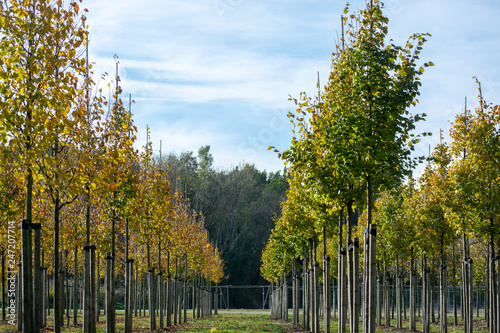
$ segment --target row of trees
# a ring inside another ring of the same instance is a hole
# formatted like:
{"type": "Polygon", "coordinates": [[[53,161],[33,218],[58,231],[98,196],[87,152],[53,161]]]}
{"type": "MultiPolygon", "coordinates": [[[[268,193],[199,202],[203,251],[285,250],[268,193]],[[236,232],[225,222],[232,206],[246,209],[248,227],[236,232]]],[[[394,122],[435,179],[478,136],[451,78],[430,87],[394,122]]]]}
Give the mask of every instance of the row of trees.
{"type": "MultiPolygon", "coordinates": [[[[406,319],[406,303],[409,308],[409,325],[411,332],[416,330],[417,311],[422,313],[423,332],[430,332],[430,324],[439,321],[442,333],[447,331],[448,298],[451,284],[453,303],[453,325],[458,325],[460,315],[466,332],[473,332],[474,285],[478,287],[476,294],[476,311],[479,316],[480,285],[484,291],[484,321],[492,333],[498,326],[498,258],[496,254],[499,240],[498,220],[496,216],[495,189],[497,178],[494,171],[500,145],[498,128],[500,124],[499,112],[500,106],[488,104],[482,99],[481,88],[479,83],[479,106],[473,111],[465,106],[464,112],[456,116],[451,129],[451,143],[442,142],[436,146],[422,175],[417,179],[409,178],[404,184],[379,192],[376,196],[372,218],[377,227],[377,264],[376,321],[378,325],[391,326],[391,320],[389,291],[395,292],[396,314],[396,326],[401,329],[403,314],[406,319]],[[439,291],[439,312],[436,320],[434,292],[436,285],[439,291]],[[409,285],[409,300],[404,295],[403,285],[409,285]],[[461,302],[460,313],[456,307],[461,302]]],[[[289,195],[284,212],[275,229],[264,254],[263,274],[280,285],[287,283],[284,274],[292,272],[292,287],[294,298],[294,318],[298,318],[298,294],[299,280],[304,282],[304,313],[308,314],[308,307],[314,306],[309,295],[311,288],[309,275],[314,276],[315,265],[323,270],[323,283],[330,277],[338,281],[338,299],[334,301],[338,305],[339,329],[345,331],[345,313],[351,305],[346,303],[346,250],[343,245],[348,231],[342,229],[346,223],[339,213],[339,224],[328,223],[323,235],[297,237],[297,224],[289,224],[299,210],[308,208],[304,203],[312,204],[309,196],[302,197],[302,205],[296,205],[292,216],[288,215],[291,196],[289,195]],[[312,257],[325,255],[339,258],[338,263],[333,263],[332,271],[329,275],[327,261],[320,262],[312,257]],[[306,243],[317,241],[322,245],[314,252],[306,243]],[[305,247],[307,252],[301,266],[299,256],[305,247]],[[298,266],[302,267],[302,277],[299,273],[298,266]]],[[[359,250],[357,240],[362,238],[366,228],[366,209],[360,215],[353,230],[354,241],[347,251],[353,251],[354,263],[359,250]]],[[[358,263],[353,268],[352,289],[360,288],[361,282],[357,270],[363,272],[367,267],[358,263]]],[[[324,211],[324,207],[308,206],[311,211],[324,211]]],[[[325,313],[330,313],[327,307],[330,303],[324,295],[325,313]]],[[[307,221],[301,216],[302,228],[314,220],[307,221]]],[[[285,319],[287,315],[277,311],[274,315],[285,319]]],[[[274,307],[289,303],[276,296],[280,303],[274,307]]],[[[304,315],[306,324],[312,314],[304,315]]],[[[329,290],[329,286],[323,284],[323,290],[329,290]]]]}
{"type": "MultiPolygon", "coordinates": [[[[456,286],[461,285],[461,314],[465,332],[473,332],[473,286],[483,284],[485,291],[485,319],[490,332],[496,332],[500,326],[498,257],[499,231],[498,209],[500,150],[500,106],[486,103],[483,98],[479,81],[478,107],[472,111],[465,102],[464,112],[456,116],[451,129],[451,143],[440,142],[435,148],[422,175],[416,180],[409,175],[403,183],[403,177],[416,160],[410,160],[410,152],[418,140],[410,134],[421,115],[411,116],[406,108],[416,102],[418,79],[424,68],[416,69],[416,62],[424,39],[418,34],[406,44],[412,51],[381,43],[387,30],[379,6],[374,3],[350,18],[357,24],[349,24],[348,37],[342,39],[334,58],[329,83],[315,101],[305,98],[300,99],[299,116],[289,115],[297,121],[300,137],[293,139],[291,148],[280,155],[292,165],[290,187],[282,214],[263,254],[262,274],[270,281],[277,281],[278,286],[286,285],[286,275],[292,272],[294,318],[297,325],[298,285],[302,282],[304,307],[303,327],[319,333],[319,299],[320,267],[323,272],[324,314],[330,318],[329,300],[331,276],[338,281],[339,332],[346,332],[346,317],[350,317],[350,332],[358,332],[360,315],[364,331],[374,332],[374,324],[390,326],[389,301],[390,278],[395,279],[397,317],[396,326],[402,328],[404,304],[409,304],[409,331],[416,331],[417,309],[420,313],[424,332],[430,332],[430,323],[435,321],[434,293],[435,279],[439,280],[439,320],[441,332],[447,332],[448,284],[452,284],[454,304],[454,325],[458,324],[456,286]],[[406,65],[410,66],[403,73],[416,75],[398,89],[405,76],[397,72],[406,65]],[[404,283],[410,286],[409,300],[404,299],[404,283]],[[329,256],[338,257],[329,273],[329,256]],[[377,43],[373,41],[374,36],[381,38],[377,43]],[[385,65],[393,69],[384,72],[385,65]],[[355,219],[355,211],[362,214],[355,219]],[[392,51],[399,55],[391,58],[392,51]]],[[[329,332],[328,319],[325,323],[325,332],[329,332]]],[[[283,312],[275,311],[275,315],[283,317],[283,312]]]]}
{"type": "Polygon", "coordinates": [[[45,268],[52,273],[54,284],[54,299],[55,331],[60,332],[63,309],[62,252],[69,251],[74,258],[66,260],[74,265],[74,281],[82,277],[84,289],[84,332],[95,332],[97,298],[96,283],[103,272],[96,274],[99,258],[105,257],[106,322],[108,332],[115,332],[116,274],[124,274],[126,283],[126,323],[131,319],[132,276],[135,271],[149,272],[151,330],[155,328],[154,285],[163,285],[163,272],[168,283],[173,273],[176,278],[208,287],[208,280],[217,284],[223,277],[223,264],[217,247],[210,242],[202,214],[195,212],[185,194],[169,181],[168,166],[161,158],[153,158],[150,139],[140,154],[134,148],[136,128],[133,123],[130,96],[126,107],[122,97],[117,60],[114,84],[109,86],[111,98],[106,100],[101,89],[93,81],[92,65],[88,62],[88,29],[84,10],[80,9],[81,0],[65,6],[61,1],[44,0],[22,1],[0,1],[1,34],[0,51],[0,119],[2,203],[2,252],[9,266],[22,263],[18,293],[20,331],[35,332],[44,326],[43,298],[45,285],[42,277],[45,268]],[[11,221],[19,221],[23,215],[21,243],[18,239],[19,233],[9,233],[12,227],[11,221]],[[154,277],[155,269],[158,274],[157,283],[154,277]]]}
{"type": "MultiPolygon", "coordinates": [[[[338,260],[337,269],[331,269],[334,276],[338,275],[340,290],[346,292],[339,299],[341,314],[341,330],[345,329],[348,308],[351,332],[359,331],[359,320],[353,319],[361,315],[363,332],[375,332],[376,318],[377,264],[377,226],[373,220],[374,198],[384,190],[394,188],[400,184],[419,160],[411,155],[416,143],[428,133],[414,134],[415,124],[424,119],[425,114],[410,114],[409,108],[418,103],[420,76],[432,63],[419,64],[419,56],[428,34],[413,34],[403,47],[386,41],[388,19],[383,13],[383,5],[376,0],[368,3],[366,9],[350,14],[347,6],[342,17],[342,35],[333,55],[332,67],[328,83],[315,99],[303,94],[295,102],[298,107],[297,112],[288,114],[296,128],[290,149],[278,154],[290,165],[290,186],[282,214],[263,254],[262,274],[269,280],[275,281],[294,267],[293,262],[300,258],[302,266],[305,303],[304,328],[319,332],[319,252],[323,257],[323,272],[329,273],[330,255],[333,247],[332,236],[336,234],[338,260]],[[365,217],[363,239],[355,233],[355,209],[364,209],[365,217]],[[358,302],[362,294],[362,307],[358,302]]],[[[329,274],[323,274],[323,295],[329,295],[329,274]]],[[[327,300],[323,300],[325,314],[329,312],[327,300]]],[[[297,274],[293,279],[293,285],[299,281],[297,274]]],[[[330,329],[325,320],[325,332],[330,329]]]]}

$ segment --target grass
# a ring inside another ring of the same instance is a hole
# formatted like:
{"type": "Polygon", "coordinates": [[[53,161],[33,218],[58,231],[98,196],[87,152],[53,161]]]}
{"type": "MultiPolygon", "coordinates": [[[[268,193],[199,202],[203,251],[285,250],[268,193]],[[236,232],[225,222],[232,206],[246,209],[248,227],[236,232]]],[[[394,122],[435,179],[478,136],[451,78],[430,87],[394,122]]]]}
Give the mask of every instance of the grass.
{"type": "MultiPolygon", "coordinates": [[[[162,330],[162,332],[182,332],[186,333],[199,332],[235,333],[238,332],[270,332],[274,333],[297,332],[304,332],[298,328],[293,328],[290,322],[284,322],[271,319],[269,315],[261,311],[241,310],[223,311],[217,316],[195,320],[189,319],[188,323],[162,330]]],[[[133,322],[133,332],[149,332],[149,317],[134,317],[133,322]]],[[[393,326],[388,328],[382,327],[377,327],[377,333],[390,332],[409,332],[408,328],[409,324],[408,320],[403,321],[403,329],[397,329],[394,327],[395,321],[390,321],[393,326]]],[[[482,317],[480,318],[474,317],[474,332],[481,333],[487,333],[486,325],[482,317]]],[[[78,319],[80,325],[76,326],[66,326],[61,330],[65,333],[78,333],[82,332],[81,324],[82,319],[81,314],[78,319]]],[[[463,332],[463,326],[452,326],[453,320],[450,315],[448,318],[448,333],[454,333],[463,332]]],[[[117,311],[117,319],[116,332],[124,332],[123,315],[123,311],[117,311]]],[[[3,322],[0,325],[0,332],[12,333],[17,331],[16,327],[3,322]]],[[[106,327],[105,322],[100,322],[97,327],[97,332],[102,333],[106,333],[106,327]]],[[[440,332],[439,324],[431,324],[431,332],[440,332]]],[[[337,321],[332,321],[332,332],[338,332],[337,321]]],[[[44,332],[52,332],[51,325],[53,325],[53,317],[49,317],[49,329],[44,332]]],[[[417,321],[417,332],[422,330],[421,322],[417,321]]],[[[104,321],[105,317],[101,315],[101,320],[104,321]]],[[[72,316],[69,321],[72,322],[72,316]]],[[[321,329],[323,324],[321,321],[321,329]]]]}

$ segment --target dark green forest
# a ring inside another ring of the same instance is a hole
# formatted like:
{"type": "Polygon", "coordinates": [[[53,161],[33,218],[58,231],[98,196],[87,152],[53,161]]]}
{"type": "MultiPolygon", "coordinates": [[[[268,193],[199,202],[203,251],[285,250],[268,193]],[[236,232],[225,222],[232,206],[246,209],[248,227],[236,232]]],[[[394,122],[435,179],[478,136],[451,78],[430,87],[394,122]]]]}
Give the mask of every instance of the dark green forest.
{"type": "MultiPolygon", "coordinates": [[[[275,218],[281,214],[281,203],[285,198],[288,187],[285,174],[286,170],[282,172],[271,172],[261,171],[251,164],[242,164],[229,169],[218,169],[214,167],[214,160],[210,150],[210,146],[204,146],[199,149],[196,155],[191,151],[183,152],[179,154],[171,153],[166,156],[158,157],[159,163],[166,163],[169,168],[169,175],[172,186],[185,192],[195,210],[201,211],[205,219],[205,225],[211,239],[217,246],[225,263],[225,277],[220,285],[262,285],[268,283],[260,276],[261,255],[270,234],[275,224],[275,218]]],[[[254,290],[238,290],[230,293],[230,301],[231,307],[257,308],[262,306],[262,296],[254,290]]]]}

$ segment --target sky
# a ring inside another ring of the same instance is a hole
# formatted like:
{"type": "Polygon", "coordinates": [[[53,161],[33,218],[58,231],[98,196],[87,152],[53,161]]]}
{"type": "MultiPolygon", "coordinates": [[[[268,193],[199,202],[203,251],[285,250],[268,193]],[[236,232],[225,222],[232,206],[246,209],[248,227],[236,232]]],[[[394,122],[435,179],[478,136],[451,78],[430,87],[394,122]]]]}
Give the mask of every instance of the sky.
{"type": "MultiPolygon", "coordinates": [[[[193,151],[195,155],[201,146],[210,145],[215,167],[225,170],[244,163],[254,164],[258,169],[275,172],[283,169],[283,163],[274,152],[266,150],[271,145],[283,151],[290,146],[292,126],[285,114],[296,108],[288,97],[298,97],[301,91],[315,96],[318,76],[322,87],[327,83],[332,57],[340,30],[340,18],[346,3],[342,1],[250,0],[84,0],[82,6],[88,9],[90,61],[94,63],[94,72],[114,75],[114,55],[119,56],[121,84],[124,95],[131,94],[134,101],[132,108],[138,132],[137,149],[146,143],[146,129],[149,125],[154,150],[159,151],[161,140],[163,153],[193,151]]],[[[427,155],[429,148],[439,143],[439,133],[442,128],[446,140],[455,115],[463,110],[465,96],[471,109],[478,105],[476,77],[481,81],[484,96],[487,102],[500,104],[500,3],[496,0],[467,1],[463,0],[386,0],[384,11],[389,18],[389,39],[402,46],[413,33],[431,33],[420,57],[422,64],[430,60],[435,64],[422,75],[420,103],[410,112],[427,114],[427,120],[417,124],[417,132],[432,132],[433,136],[417,145],[417,155],[427,155]]],[[[351,10],[365,7],[365,1],[351,0],[351,10]]]]}

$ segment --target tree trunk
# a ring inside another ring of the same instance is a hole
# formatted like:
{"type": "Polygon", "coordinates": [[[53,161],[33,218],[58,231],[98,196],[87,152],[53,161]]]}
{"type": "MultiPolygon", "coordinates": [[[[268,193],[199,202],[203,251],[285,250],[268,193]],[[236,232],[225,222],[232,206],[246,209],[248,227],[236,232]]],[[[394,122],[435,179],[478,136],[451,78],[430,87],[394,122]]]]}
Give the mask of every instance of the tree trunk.
{"type": "Polygon", "coordinates": [[[148,296],[148,301],[149,301],[148,305],[150,324],[150,330],[155,332],[156,328],[156,323],[155,304],[155,300],[154,287],[155,283],[154,278],[154,268],[150,267],[149,266],[148,273],[148,287],[149,285],[148,291],[149,289],[148,296]]]}
{"type": "Polygon", "coordinates": [[[447,276],[446,263],[444,251],[443,247],[441,247],[441,256],[440,279],[440,333],[447,333],[447,276]]]}
{"type": "MultiPolygon", "coordinates": [[[[98,323],[100,320],[100,315],[101,311],[100,302],[101,304],[100,297],[101,288],[100,279],[100,262],[99,253],[96,253],[95,261],[97,268],[97,276],[95,280],[90,282],[92,283],[96,283],[95,293],[96,302],[95,304],[96,308],[94,313],[95,317],[95,321],[92,322],[98,323]]],[[[95,328],[91,331],[95,333],[95,328]]]]}
{"type": "Polygon", "coordinates": [[[401,301],[402,297],[402,293],[401,289],[402,285],[402,278],[401,273],[399,267],[399,258],[397,258],[396,271],[396,324],[398,329],[402,329],[402,306],[401,301]]]}
{"type": "Polygon", "coordinates": [[[164,324],[163,320],[164,316],[164,310],[163,306],[164,298],[163,290],[164,292],[163,285],[164,285],[163,276],[161,270],[158,274],[157,281],[158,286],[157,290],[158,296],[159,303],[158,301],[159,309],[159,328],[163,330],[164,324]]]}
{"type": "Polygon", "coordinates": [[[303,285],[303,310],[302,323],[302,327],[307,330],[309,329],[308,322],[308,290],[309,292],[308,283],[308,261],[307,250],[304,250],[304,255],[303,270],[302,274],[303,278],[302,277],[303,285]]]}
{"type": "Polygon", "coordinates": [[[37,223],[32,223],[31,225],[34,232],[34,245],[33,268],[34,280],[33,309],[37,309],[33,313],[33,327],[37,332],[43,328],[42,323],[43,319],[42,318],[43,313],[39,310],[43,307],[42,279],[41,258],[41,224],[37,223]]]}
{"type": "Polygon", "coordinates": [[[314,328],[313,332],[315,333],[319,333],[320,331],[319,314],[319,265],[317,261],[316,254],[316,243],[314,240],[313,245],[313,264],[314,262],[313,269],[314,269],[313,274],[313,294],[314,310],[313,308],[314,316],[314,328]]]}
{"type": "MultiPolygon", "coordinates": [[[[22,316],[19,316],[20,312],[18,312],[18,318],[22,318],[21,323],[22,330],[25,332],[34,332],[33,321],[33,296],[32,271],[32,234],[31,230],[32,224],[32,202],[33,180],[31,167],[27,166],[26,189],[26,196],[25,217],[22,221],[21,225],[22,231],[22,261],[23,265],[22,274],[22,289],[21,298],[22,316]]],[[[58,242],[58,237],[59,227],[57,214],[57,222],[55,225],[55,238],[58,242]]],[[[55,333],[59,333],[60,331],[57,324],[61,323],[60,318],[56,317],[55,333]]],[[[56,272],[59,266],[54,265],[56,272]]],[[[54,249],[56,254],[58,250],[58,243],[57,248],[54,249]]],[[[29,136],[27,142],[30,142],[29,136]]],[[[57,201],[55,205],[59,205],[57,201]]]]}
{"type": "Polygon", "coordinates": [[[424,255],[422,259],[422,295],[421,299],[422,307],[422,327],[423,333],[428,333],[430,328],[430,311],[429,307],[430,303],[429,288],[429,275],[426,263],[426,256],[424,255]]]}
{"type": "Polygon", "coordinates": [[[167,271],[166,292],[166,324],[167,328],[171,327],[172,325],[172,289],[171,284],[170,263],[170,251],[168,251],[167,254],[167,271]]]}
{"type": "Polygon", "coordinates": [[[476,287],[476,296],[477,294],[476,303],[476,317],[479,318],[480,299],[480,293],[479,282],[476,287]]]}
{"type": "MultiPolygon", "coordinates": [[[[62,321],[61,310],[62,306],[61,302],[60,287],[60,278],[59,273],[60,269],[59,254],[59,223],[60,203],[59,196],[57,193],[54,202],[54,262],[53,266],[54,272],[54,330],[55,333],[60,333],[60,329],[63,323],[62,321]]],[[[30,332],[28,329],[26,332],[30,332]]]]}
{"type": "MultiPolygon", "coordinates": [[[[490,304],[490,312],[489,310],[490,318],[490,332],[497,332],[497,305],[498,307],[497,298],[497,290],[496,263],[495,248],[493,234],[490,235],[491,256],[492,260],[490,260],[490,279],[489,284],[490,282],[490,298],[489,296],[490,304]]],[[[490,220],[490,225],[492,225],[492,220],[490,220]]]]}
{"type": "Polygon", "coordinates": [[[76,246],[74,248],[74,264],[73,285],[73,325],[77,326],[78,320],[78,282],[77,257],[77,252],[78,250],[76,246]]]}
{"type": "Polygon", "coordinates": [[[330,333],[330,319],[331,321],[330,312],[330,257],[327,253],[327,249],[326,242],[327,244],[326,229],[323,225],[323,250],[324,254],[323,263],[323,307],[324,329],[324,333],[330,333]]]}
{"type": "Polygon", "coordinates": [[[132,333],[132,321],[133,311],[132,307],[133,299],[133,274],[134,270],[133,267],[134,259],[129,259],[127,255],[126,264],[125,262],[126,267],[125,274],[125,293],[126,291],[125,300],[125,317],[124,321],[125,321],[124,329],[125,333],[132,333]]]}
{"type": "Polygon", "coordinates": [[[359,239],[354,237],[353,244],[353,301],[354,315],[352,320],[353,322],[353,333],[359,333],[359,328],[360,306],[360,287],[359,282],[360,278],[359,267],[359,239]]]}
{"type": "Polygon", "coordinates": [[[367,237],[366,248],[368,250],[364,253],[366,265],[366,270],[363,271],[365,284],[364,309],[364,325],[363,332],[368,333],[375,333],[376,326],[375,318],[376,320],[376,299],[375,297],[376,289],[376,225],[372,225],[372,205],[373,207],[372,198],[373,197],[372,190],[372,180],[371,176],[366,176],[367,218],[367,231],[366,235],[367,237]]]}
{"type": "Polygon", "coordinates": [[[177,281],[177,313],[178,319],[177,323],[180,324],[182,323],[182,272],[182,267],[181,260],[179,257],[179,275],[177,281]]]}
{"type": "Polygon", "coordinates": [[[139,313],[140,305],[140,290],[141,280],[139,279],[138,270],[138,265],[135,265],[135,277],[134,282],[135,280],[134,287],[134,313],[135,317],[138,317],[139,313]]]}
{"type": "Polygon", "coordinates": [[[386,327],[390,327],[390,319],[391,321],[390,314],[390,307],[389,286],[389,279],[386,265],[384,265],[384,311],[385,325],[386,327]]]}
{"type": "Polygon", "coordinates": [[[382,299],[382,295],[381,295],[383,287],[383,278],[380,273],[380,268],[378,269],[377,282],[377,325],[381,326],[382,324],[382,303],[383,305],[382,299]]]}
{"type": "Polygon", "coordinates": [[[6,321],[6,293],[5,286],[7,282],[6,280],[5,273],[5,260],[6,250],[3,250],[2,253],[2,257],[1,261],[2,265],[2,320],[5,321],[6,321]]]}
{"type": "Polygon", "coordinates": [[[48,293],[49,280],[47,276],[47,267],[43,267],[42,277],[43,283],[43,298],[42,303],[43,301],[42,310],[42,327],[46,327],[47,325],[47,312],[49,308],[49,303],[48,305],[49,300],[48,293]]]}
{"type": "Polygon", "coordinates": [[[453,270],[453,306],[454,324],[456,326],[458,326],[457,306],[456,291],[456,267],[455,248],[455,243],[453,243],[452,250],[452,254],[453,260],[452,258],[453,270]]]}
{"type": "Polygon", "coordinates": [[[417,331],[416,330],[416,309],[417,283],[415,265],[415,260],[412,256],[411,262],[410,283],[410,312],[409,327],[411,332],[417,331]]]}
{"type": "Polygon", "coordinates": [[[107,301],[106,306],[106,333],[115,333],[115,306],[114,283],[114,257],[113,252],[108,252],[106,257],[107,271],[107,275],[106,288],[107,292],[106,297],[107,301]]]}
{"type": "MultiPolygon", "coordinates": [[[[188,270],[188,266],[187,257],[186,257],[184,277],[183,294],[183,307],[184,315],[183,322],[186,323],[187,321],[187,305],[188,301],[187,294],[187,288],[188,270]]],[[[211,301],[213,302],[213,297],[211,297],[211,301]]],[[[213,307],[213,303],[212,302],[211,308],[213,307]]]]}
{"type": "MultiPolygon", "coordinates": [[[[214,309],[214,314],[217,315],[218,315],[219,303],[219,288],[218,284],[216,284],[215,289],[215,293],[214,302],[215,300],[214,309]]],[[[265,308],[265,304],[263,304],[263,309],[265,308]]],[[[294,296],[296,296],[295,293],[294,296]]],[[[298,318],[298,315],[297,316],[298,318]]]]}
{"type": "Polygon", "coordinates": [[[85,243],[84,250],[84,283],[83,287],[84,291],[84,302],[83,325],[83,333],[91,333],[91,304],[92,303],[91,296],[91,282],[90,284],[91,279],[90,266],[91,268],[90,261],[90,245],[87,243],[85,243]]]}
{"type": "MultiPolygon", "coordinates": [[[[22,303],[23,291],[23,271],[22,260],[18,265],[17,287],[15,300],[16,302],[16,313],[18,316],[18,318],[23,316],[23,307],[22,303]]],[[[23,330],[23,320],[17,320],[17,331],[19,332],[23,330]]]]}
{"type": "Polygon", "coordinates": [[[488,247],[488,252],[486,257],[485,260],[486,265],[485,266],[486,272],[485,277],[486,275],[485,284],[484,301],[485,321],[488,329],[489,327],[490,322],[489,317],[489,306],[490,308],[489,301],[489,284],[490,276],[489,278],[490,273],[489,269],[491,260],[489,246],[488,247]]]}
{"type": "MultiPolygon", "coordinates": [[[[346,267],[347,262],[346,257],[346,251],[343,247],[339,252],[339,267],[338,282],[339,280],[338,286],[339,290],[338,294],[339,300],[338,299],[339,309],[339,328],[338,333],[346,333],[347,305],[347,290],[346,267]]],[[[352,321],[352,318],[349,319],[352,321]]]]}
{"type": "MultiPolygon", "coordinates": [[[[293,325],[296,326],[298,325],[298,301],[296,291],[297,286],[296,265],[296,259],[295,257],[292,261],[292,286],[293,294],[292,292],[293,299],[292,297],[293,317],[293,325]]],[[[264,303],[263,305],[263,310],[264,308],[264,303]]]]}
{"type": "MultiPolygon", "coordinates": [[[[429,272],[430,276],[429,280],[430,286],[430,291],[429,295],[430,297],[430,308],[432,321],[430,322],[435,323],[436,323],[435,312],[435,299],[434,294],[435,280],[433,274],[434,273],[429,272]]],[[[432,259],[431,267],[434,268],[434,259],[432,259]]]]}
{"type": "Polygon", "coordinates": [[[64,252],[66,253],[65,258],[66,256],[66,266],[67,266],[64,274],[66,283],[66,303],[65,301],[66,306],[66,310],[67,326],[69,326],[70,322],[70,313],[72,298],[71,299],[72,294],[70,291],[69,276],[69,272],[68,274],[69,269],[68,260],[68,249],[64,252]]]}
{"type": "Polygon", "coordinates": [[[62,257],[62,253],[60,253],[60,256],[59,261],[61,264],[61,268],[59,272],[59,276],[60,276],[58,288],[60,292],[59,293],[59,299],[58,299],[61,306],[60,307],[60,313],[59,315],[61,319],[61,327],[64,326],[64,320],[65,300],[64,286],[65,276],[65,272],[62,267],[63,260],[62,257]]]}

